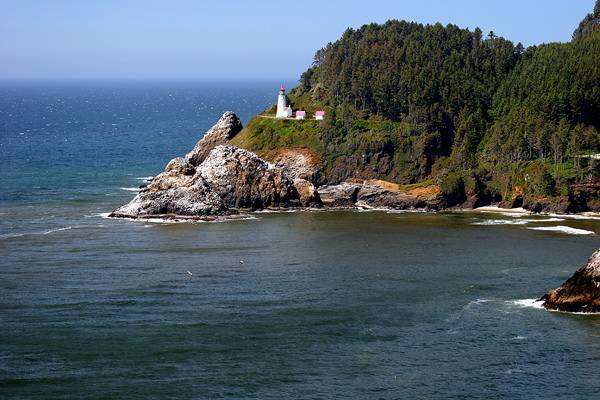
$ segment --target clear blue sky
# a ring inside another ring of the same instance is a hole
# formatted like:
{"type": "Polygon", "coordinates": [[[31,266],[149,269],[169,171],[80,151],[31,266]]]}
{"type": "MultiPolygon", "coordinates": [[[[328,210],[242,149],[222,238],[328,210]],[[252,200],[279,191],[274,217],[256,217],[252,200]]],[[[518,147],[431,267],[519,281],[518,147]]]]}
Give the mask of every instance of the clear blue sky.
{"type": "Polygon", "coordinates": [[[583,17],[593,9],[594,0],[395,0],[344,1],[340,0],[263,1],[121,0],[88,1],[62,0],[0,0],[0,78],[114,78],[257,77],[296,78],[311,63],[314,52],[330,41],[335,41],[347,27],[357,27],[370,22],[382,22],[388,19],[402,19],[426,23],[452,23],[473,29],[478,26],[486,33],[492,30],[497,34],[526,45],[569,40],[572,32],[583,17]]]}

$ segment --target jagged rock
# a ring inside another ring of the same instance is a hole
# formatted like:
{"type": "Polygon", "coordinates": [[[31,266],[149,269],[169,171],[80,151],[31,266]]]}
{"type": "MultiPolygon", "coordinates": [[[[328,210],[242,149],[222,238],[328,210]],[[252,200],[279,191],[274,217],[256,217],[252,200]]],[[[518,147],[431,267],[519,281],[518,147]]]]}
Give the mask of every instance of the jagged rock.
{"type": "Polygon", "coordinates": [[[558,288],[549,292],[540,299],[544,301],[543,305],[546,309],[573,312],[600,312],[600,248],[590,257],[586,265],[581,268],[558,288]]]}
{"type": "Polygon", "coordinates": [[[194,167],[190,164],[181,156],[170,161],[167,165],[164,172],[156,176],[142,191],[151,191],[151,192],[170,189],[171,188],[184,187],[192,185],[193,181],[193,176],[196,171],[194,167]]]}
{"type": "Polygon", "coordinates": [[[511,200],[507,200],[501,201],[498,205],[499,207],[504,208],[516,208],[523,207],[524,203],[524,200],[522,195],[515,195],[511,200]]]}
{"type": "Polygon", "coordinates": [[[229,111],[224,113],[216,124],[206,132],[200,141],[195,145],[194,149],[185,156],[185,160],[193,166],[197,166],[201,164],[208,155],[212,149],[218,145],[225,144],[234,137],[237,133],[241,131],[243,127],[239,118],[235,113],[229,111]]]}
{"type": "Polygon", "coordinates": [[[307,149],[283,149],[272,156],[273,163],[278,167],[282,168],[291,179],[296,179],[298,178],[309,181],[315,184],[319,176],[319,163],[318,158],[314,153],[307,149]]]}
{"type": "Polygon", "coordinates": [[[219,145],[212,150],[209,155],[197,169],[196,176],[202,177],[219,197],[223,199],[227,207],[257,209],[272,207],[286,207],[294,205],[299,205],[300,197],[292,181],[285,175],[283,170],[267,162],[251,152],[228,145],[219,145]]]}
{"type": "Polygon", "coordinates": [[[136,218],[171,214],[181,216],[203,216],[226,215],[237,212],[238,208],[251,209],[259,209],[271,207],[287,207],[300,205],[300,197],[292,181],[284,175],[283,170],[268,163],[251,152],[228,145],[220,145],[212,149],[205,161],[195,170],[194,175],[190,176],[187,165],[176,159],[170,162],[166,171],[156,177],[146,189],[141,191],[130,203],[115,210],[111,216],[136,218]]]}
{"type": "Polygon", "coordinates": [[[330,207],[354,207],[356,202],[361,185],[344,182],[338,185],[329,186],[325,186],[318,188],[318,192],[323,205],[330,207]]]}
{"type": "Polygon", "coordinates": [[[294,181],[284,170],[269,163],[251,152],[228,145],[217,144],[224,139],[229,138],[242,128],[239,119],[235,114],[228,112],[223,115],[217,124],[208,131],[206,135],[185,158],[179,157],[172,160],[167,164],[165,171],[157,176],[129,203],[116,209],[110,216],[136,218],[179,216],[199,218],[235,214],[240,209],[259,209],[271,207],[288,207],[313,204],[319,202],[317,193],[309,182],[297,181],[303,192],[301,196],[294,185],[294,181]]]}
{"type": "Polygon", "coordinates": [[[423,208],[427,207],[427,202],[421,198],[396,191],[391,190],[372,185],[365,185],[360,188],[357,197],[357,201],[358,205],[370,207],[374,208],[407,209],[423,208]]]}
{"type": "Polygon", "coordinates": [[[110,216],[115,217],[138,218],[167,216],[172,215],[193,217],[192,216],[198,217],[218,215],[225,215],[230,213],[222,199],[201,179],[190,186],[175,187],[163,190],[146,190],[141,192],[129,203],[115,210],[110,216]]]}
{"type": "Polygon", "coordinates": [[[296,178],[294,181],[294,186],[299,194],[299,198],[301,203],[304,207],[320,207],[322,203],[319,194],[314,185],[310,182],[304,179],[296,178]]]}
{"type": "Polygon", "coordinates": [[[558,213],[562,214],[570,212],[570,204],[567,198],[565,197],[558,200],[559,201],[543,199],[539,199],[531,201],[524,201],[523,208],[529,211],[536,213],[558,213]]]}
{"type": "Polygon", "coordinates": [[[182,175],[193,175],[195,172],[195,167],[191,164],[181,157],[176,157],[178,158],[173,159],[169,162],[165,168],[165,172],[173,176],[182,175]]]}

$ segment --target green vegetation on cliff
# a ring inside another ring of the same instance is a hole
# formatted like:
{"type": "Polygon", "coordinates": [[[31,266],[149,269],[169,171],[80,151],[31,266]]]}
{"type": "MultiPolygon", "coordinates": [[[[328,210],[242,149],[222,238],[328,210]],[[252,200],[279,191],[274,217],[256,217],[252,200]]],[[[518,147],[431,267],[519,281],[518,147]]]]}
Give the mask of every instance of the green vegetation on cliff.
{"type": "MultiPolygon", "coordinates": [[[[600,163],[588,155],[600,153],[600,0],[593,12],[586,17],[574,33],[572,42],[546,44],[526,49],[490,32],[485,38],[479,29],[471,31],[452,25],[425,25],[400,21],[366,25],[357,30],[348,29],[339,40],[316,52],[314,64],[301,77],[299,86],[290,93],[289,99],[294,109],[304,109],[311,115],[318,107],[327,109],[326,121],[280,121],[262,117],[252,120],[237,140],[245,147],[256,150],[275,149],[279,147],[307,147],[319,155],[323,162],[323,179],[332,183],[349,178],[384,179],[404,184],[433,180],[455,191],[460,189],[498,198],[510,199],[516,194],[522,194],[527,198],[573,199],[578,195],[575,186],[598,181],[600,163]]],[[[592,201],[598,197],[597,191],[588,195],[592,201]]]]}

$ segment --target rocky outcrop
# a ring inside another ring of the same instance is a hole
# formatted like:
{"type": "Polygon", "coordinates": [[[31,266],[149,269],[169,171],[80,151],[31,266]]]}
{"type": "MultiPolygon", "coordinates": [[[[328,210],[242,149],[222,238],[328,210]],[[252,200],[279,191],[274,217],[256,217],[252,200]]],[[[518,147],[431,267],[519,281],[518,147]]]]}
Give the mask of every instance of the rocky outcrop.
{"type": "Polygon", "coordinates": [[[440,208],[440,195],[437,191],[424,188],[405,191],[401,190],[398,185],[383,181],[377,180],[371,180],[367,181],[350,181],[335,185],[319,187],[318,190],[323,205],[334,208],[351,208],[355,207],[366,208],[378,208],[398,210],[419,209],[423,209],[436,210],[440,208]]]}
{"type": "Polygon", "coordinates": [[[578,312],[595,313],[600,312],[600,248],[590,257],[586,265],[579,269],[573,276],[563,283],[560,287],[549,292],[540,299],[544,301],[543,305],[546,309],[570,312],[578,312]]]}
{"type": "Polygon", "coordinates": [[[338,185],[324,186],[319,188],[319,194],[323,205],[330,207],[335,207],[339,208],[346,207],[355,207],[358,197],[358,192],[360,191],[361,185],[344,182],[338,185]]]}
{"type": "Polygon", "coordinates": [[[211,189],[222,199],[228,208],[260,209],[272,207],[279,207],[300,206],[300,197],[292,180],[287,177],[282,169],[278,168],[262,159],[253,153],[230,145],[219,145],[213,149],[203,163],[199,165],[195,177],[200,180],[206,182],[211,189]]]}
{"type": "Polygon", "coordinates": [[[253,210],[274,207],[286,207],[301,206],[301,198],[292,180],[286,177],[282,169],[276,167],[248,151],[228,145],[220,145],[212,149],[207,158],[196,168],[180,158],[171,161],[163,173],[158,176],[129,203],[115,210],[111,216],[118,217],[140,218],[173,216],[198,217],[229,215],[237,213],[240,208],[253,210]]]}
{"type": "Polygon", "coordinates": [[[301,178],[297,178],[293,180],[294,186],[298,192],[300,201],[303,207],[308,207],[317,208],[322,206],[322,202],[319,193],[314,185],[309,181],[301,178]]]}
{"type": "Polygon", "coordinates": [[[319,162],[317,156],[308,149],[282,149],[265,156],[272,160],[276,167],[281,168],[288,177],[293,180],[295,186],[300,196],[300,200],[303,206],[308,207],[321,207],[321,202],[320,197],[315,185],[319,178],[319,162]]]}
{"type": "Polygon", "coordinates": [[[318,158],[313,152],[308,149],[282,149],[275,152],[268,152],[264,154],[265,158],[271,160],[276,166],[285,170],[287,175],[294,179],[303,179],[313,183],[313,184],[317,183],[320,171],[319,172],[320,167],[318,158]]]}
{"type": "Polygon", "coordinates": [[[198,166],[204,161],[212,149],[218,145],[227,144],[235,135],[241,131],[243,127],[239,118],[234,112],[225,112],[215,125],[207,131],[199,142],[195,145],[194,149],[185,156],[185,160],[193,166],[198,166]]]}
{"type": "MultiPolygon", "coordinates": [[[[112,213],[112,217],[147,218],[151,217],[170,218],[211,219],[218,216],[236,215],[241,210],[255,210],[269,208],[309,207],[350,208],[375,208],[400,210],[413,209],[439,210],[454,207],[474,207],[488,204],[492,199],[478,195],[476,191],[466,192],[462,180],[453,183],[404,186],[380,179],[380,173],[388,163],[385,153],[370,157],[368,161],[374,168],[363,170],[362,178],[355,177],[361,162],[342,157],[338,158],[336,166],[329,174],[335,172],[335,181],[343,179],[342,183],[318,187],[319,183],[327,180],[321,175],[328,168],[312,150],[305,148],[282,148],[261,152],[261,157],[254,153],[232,146],[231,141],[243,128],[238,116],[231,112],[226,112],[213,127],[208,130],[191,152],[168,163],[164,171],[144,186],[133,200],[112,213]],[[447,191],[447,186],[458,190],[447,191]]],[[[597,201],[600,184],[591,182],[579,190],[582,207],[597,201]]],[[[552,204],[543,204],[538,199],[536,204],[526,202],[523,206],[533,211],[551,211],[573,212],[569,209],[551,209],[552,204]]],[[[524,201],[522,197],[515,197],[509,206],[514,206],[524,201]]]]}
{"type": "Polygon", "coordinates": [[[399,210],[428,208],[428,204],[424,199],[404,193],[387,189],[383,189],[377,186],[367,185],[363,185],[359,191],[357,197],[357,204],[360,206],[364,206],[372,208],[386,208],[399,210]]]}
{"type": "Polygon", "coordinates": [[[320,203],[318,194],[310,182],[291,179],[283,168],[278,167],[262,159],[252,152],[229,145],[218,143],[226,142],[242,128],[239,119],[235,114],[228,112],[206,134],[196,145],[193,151],[182,157],[175,158],[168,163],[164,171],[153,179],[131,202],[113,211],[111,217],[144,218],[154,217],[169,218],[178,217],[199,219],[236,214],[242,209],[253,210],[267,208],[307,206],[320,203]]]}

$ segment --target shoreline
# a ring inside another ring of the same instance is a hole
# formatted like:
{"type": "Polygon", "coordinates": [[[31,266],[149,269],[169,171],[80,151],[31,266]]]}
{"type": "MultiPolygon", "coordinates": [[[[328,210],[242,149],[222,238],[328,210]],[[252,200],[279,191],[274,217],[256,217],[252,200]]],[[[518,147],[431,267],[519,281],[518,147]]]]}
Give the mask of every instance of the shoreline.
{"type": "Polygon", "coordinates": [[[172,214],[162,214],[137,216],[109,213],[103,213],[99,216],[106,219],[123,220],[156,223],[189,223],[212,222],[224,222],[257,219],[254,215],[311,212],[336,212],[343,211],[366,212],[378,212],[390,214],[431,214],[454,213],[466,213],[497,214],[509,217],[534,216],[547,217],[556,217],[575,220],[600,220],[600,213],[588,212],[570,214],[534,212],[520,208],[503,208],[496,205],[473,208],[450,208],[440,209],[418,208],[409,208],[403,209],[387,207],[374,207],[358,203],[354,206],[348,206],[332,207],[326,206],[318,208],[314,207],[274,207],[254,210],[246,209],[231,210],[231,214],[223,215],[191,216],[172,214]]]}

